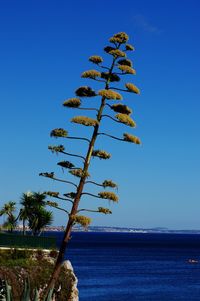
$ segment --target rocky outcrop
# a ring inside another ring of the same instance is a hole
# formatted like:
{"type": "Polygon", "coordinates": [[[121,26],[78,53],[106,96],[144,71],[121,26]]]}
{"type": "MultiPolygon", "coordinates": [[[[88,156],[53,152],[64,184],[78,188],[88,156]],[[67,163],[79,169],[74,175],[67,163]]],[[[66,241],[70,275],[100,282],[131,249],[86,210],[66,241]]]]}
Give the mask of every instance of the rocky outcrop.
{"type": "Polygon", "coordinates": [[[70,279],[71,277],[71,290],[70,294],[69,299],[68,301],[79,301],[79,295],[77,286],[78,282],[78,280],[74,273],[74,271],[70,261],[69,260],[65,260],[67,261],[64,261],[63,266],[64,270],[66,270],[69,275],[69,273],[71,274],[70,279]]]}

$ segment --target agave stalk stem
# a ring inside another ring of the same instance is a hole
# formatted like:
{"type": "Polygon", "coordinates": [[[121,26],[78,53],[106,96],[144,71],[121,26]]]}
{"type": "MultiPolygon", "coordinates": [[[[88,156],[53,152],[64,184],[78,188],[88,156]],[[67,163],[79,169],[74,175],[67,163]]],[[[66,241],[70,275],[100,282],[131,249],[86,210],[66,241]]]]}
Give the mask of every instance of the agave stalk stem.
{"type": "MultiPolygon", "coordinates": [[[[46,291],[47,291],[55,286],[56,280],[58,279],[62,263],[64,259],[64,255],[66,251],[70,237],[73,225],[73,221],[72,216],[77,214],[79,204],[83,191],[84,185],[86,181],[88,170],[90,163],[91,158],[95,143],[98,136],[98,132],[103,112],[104,108],[106,104],[106,100],[104,96],[101,99],[101,103],[98,111],[97,118],[98,123],[94,126],[93,134],[92,135],[91,140],[90,140],[86,138],[81,138],[79,139],[85,140],[90,143],[89,144],[84,164],[83,171],[83,175],[80,179],[79,185],[78,185],[77,189],[76,196],[74,199],[72,208],[70,213],[69,218],[60,248],[56,263],[50,280],[47,286],[46,291]]],[[[107,70],[109,70],[109,74],[111,74],[115,64],[117,58],[113,57],[112,63],[110,68],[107,70]]],[[[105,85],[105,89],[109,89],[109,81],[107,78],[105,85]]],[[[76,139],[78,139],[74,137],[68,137],[66,138],[76,139]]]]}

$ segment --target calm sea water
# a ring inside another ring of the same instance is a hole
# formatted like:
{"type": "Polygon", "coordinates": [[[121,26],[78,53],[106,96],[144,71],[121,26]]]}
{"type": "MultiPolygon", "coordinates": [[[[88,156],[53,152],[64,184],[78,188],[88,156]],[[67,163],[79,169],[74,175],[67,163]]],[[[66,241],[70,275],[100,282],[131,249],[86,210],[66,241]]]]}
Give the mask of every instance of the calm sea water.
{"type": "MultiPolygon", "coordinates": [[[[157,301],[169,301],[176,300],[185,301],[200,300],[200,235],[170,234],[145,234],[123,233],[73,233],[68,252],[66,254],[66,259],[72,260],[71,261],[79,281],[78,286],[80,294],[80,301],[130,301],[134,300],[157,301]],[[188,263],[188,259],[194,259],[199,260],[199,263],[193,264],[188,263]]],[[[57,243],[59,244],[62,237],[62,233],[56,233],[57,237],[57,243]]]]}

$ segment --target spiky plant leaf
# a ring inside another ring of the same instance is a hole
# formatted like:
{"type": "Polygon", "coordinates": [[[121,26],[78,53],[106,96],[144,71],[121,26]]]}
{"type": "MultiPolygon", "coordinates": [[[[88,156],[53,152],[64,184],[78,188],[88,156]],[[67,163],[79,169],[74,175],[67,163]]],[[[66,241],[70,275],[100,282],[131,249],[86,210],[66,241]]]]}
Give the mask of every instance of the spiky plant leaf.
{"type": "Polygon", "coordinates": [[[126,57],[126,53],[118,49],[114,49],[114,50],[109,51],[109,54],[115,57],[115,58],[122,57],[126,57]]]}
{"type": "Polygon", "coordinates": [[[63,152],[65,149],[63,145],[58,145],[54,146],[50,145],[49,144],[48,149],[52,151],[52,153],[56,153],[63,152]]]}
{"type": "Polygon", "coordinates": [[[75,92],[77,96],[82,97],[91,97],[96,96],[96,94],[94,90],[91,90],[93,89],[87,86],[81,86],[83,87],[79,87],[75,92]]]}
{"type": "Polygon", "coordinates": [[[44,301],[53,301],[53,296],[54,288],[50,288],[52,289],[49,289],[48,294],[44,301]]]}
{"type": "Polygon", "coordinates": [[[108,80],[111,82],[118,82],[120,81],[120,77],[116,74],[112,73],[111,74],[108,72],[102,72],[101,74],[101,78],[108,80]]]}
{"type": "Polygon", "coordinates": [[[106,187],[117,188],[118,187],[116,183],[115,183],[111,180],[105,180],[102,184],[104,187],[105,189],[106,187]]]}
{"type": "Polygon", "coordinates": [[[117,67],[122,71],[122,72],[127,74],[131,74],[135,75],[136,73],[135,69],[132,68],[126,65],[121,65],[117,67]]]}
{"type": "Polygon", "coordinates": [[[88,70],[84,72],[81,74],[82,79],[83,78],[88,78],[95,79],[97,77],[101,77],[101,73],[99,71],[95,70],[88,70]]]}
{"type": "Polygon", "coordinates": [[[126,44],[126,46],[125,46],[127,51],[134,51],[135,50],[134,46],[133,46],[130,44],[126,44]]]}
{"type": "Polygon", "coordinates": [[[54,176],[54,172],[49,173],[47,172],[43,172],[45,173],[40,173],[39,176],[45,176],[43,177],[53,178],[54,176]]]}
{"type": "Polygon", "coordinates": [[[94,119],[84,116],[76,116],[72,118],[71,121],[71,122],[79,124],[86,126],[96,126],[98,123],[98,121],[94,119]]]}
{"type": "Polygon", "coordinates": [[[58,197],[59,196],[59,192],[49,191],[45,191],[44,194],[52,197],[58,197]]]}
{"type": "Polygon", "coordinates": [[[124,141],[131,142],[129,143],[141,144],[141,142],[139,138],[133,135],[126,133],[123,134],[124,140],[124,141]]]}
{"type": "Polygon", "coordinates": [[[111,109],[116,112],[124,114],[129,115],[133,112],[132,111],[128,106],[120,104],[115,104],[111,106],[111,109]]]}
{"type": "Polygon", "coordinates": [[[83,172],[84,171],[80,168],[78,169],[74,169],[69,171],[69,173],[70,173],[75,176],[80,178],[83,177],[89,177],[90,176],[88,172],[87,173],[83,172]]]}
{"type": "Polygon", "coordinates": [[[127,42],[129,40],[129,36],[124,32],[120,32],[115,34],[108,40],[112,43],[118,43],[122,44],[127,42]]]}
{"type": "Polygon", "coordinates": [[[89,59],[89,61],[93,63],[98,65],[99,64],[103,62],[103,58],[101,56],[95,55],[94,56],[90,56],[89,59]]]}
{"type": "Polygon", "coordinates": [[[131,67],[132,67],[132,61],[129,59],[122,59],[117,62],[119,65],[125,65],[131,67]]]}
{"type": "Polygon", "coordinates": [[[53,129],[50,134],[51,137],[56,137],[54,138],[61,137],[67,137],[68,133],[65,129],[61,128],[55,128],[57,129],[53,129]]]}
{"type": "Polygon", "coordinates": [[[125,114],[119,113],[114,116],[122,123],[126,125],[131,127],[135,127],[136,125],[135,123],[130,116],[129,116],[125,114]]]}
{"type": "Polygon", "coordinates": [[[106,98],[106,99],[115,100],[120,100],[122,99],[122,95],[112,90],[108,90],[104,89],[103,90],[99,90],[98,92],[98,96],[99,95],[106,98]]]}
{"type": "Polygon", "coordinates": [[[126,83],[125,85],[128,91],[131,92],[138,94],[140,94],[140,91],[134,84],[130,83],[126,83]]]}
{"type": "Polygon", "coordinates": [[[75,223],[79,224],[85,228],[87,228],[90,224],[92,220],[91,219],[91,218],[85,216],[79,215],[73,215],[72,214],[71,219],[73,222],[73,223],[77,224],[75,223]]]}
{"type": "Polygon", "coordinates": [[[80,107],[81,103],[81,100],[78,98],[72,98],[65,100],[63,104],[64,107],[75,108],[76,108],[80,107]]]}
{"type": "Polygon", "coordinates": [[[98,207],[98,212],[105,214],[112,214],[112,211],[107,208],[102,207],[98,207]]]}
{"type": "Polygon", "coordinates": [[[109,159],[111,156],[112,155],[103,150],[93,150],[92,155],[94,157],[99,157],[101,159],[109,159]]]}
{"type": "Polygon", "coordinates": [[[98,196],[103,199],[107,199],[112,201],[114,202],[118,202],[118,197],[115,193],[111,192],[103,191],[104,192],[100,192],[99,191],[98,196]]]}
{"type": "Polygon", "coordinates": [[[69,168],[70,169],[76,166],[73,165],[75,164],[73,164],[69,161],[61,161],[56,164],[64,168],[69,168]]]}

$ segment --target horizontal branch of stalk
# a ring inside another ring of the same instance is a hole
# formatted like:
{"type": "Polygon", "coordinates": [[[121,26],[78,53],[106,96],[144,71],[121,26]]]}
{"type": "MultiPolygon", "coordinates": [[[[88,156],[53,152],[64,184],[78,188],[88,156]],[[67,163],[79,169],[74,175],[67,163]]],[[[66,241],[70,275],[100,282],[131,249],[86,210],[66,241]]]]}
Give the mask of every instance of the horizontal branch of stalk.
{"type": "Polygon", "coordinates": [[[47,201],[47,204],[48,206],[59,210],[64,212],[69,216],[70,213],[68,213],[70,212],[65,209],[58,206],[51,205],[49,202],[49,205],[47,201]]]}
{"type": "Polygon", "coordinates": [[[57,199],[63,200],[69,202],[73,204],[73,200],[68,198],[64,198],[59,196],[51,196],[57,199]]]}
{"type": "Polygon", "coordinates": [[[70,184],[77,188],[78,186],[78,185],[70,181],[65,180],[57,178],[56,178],[53,176],[51,177],[43,175],[42,174],[41,172],[39,175],[44,177],[49,178],[53,180],[65,183],[70,184]]]}
{"type": "Polygon", "coordinates": [[[112,135],[106,133],[100,132],[97,134],[100,135],[106,136],[113,139],[120,141],[127,142],[123,139],[112,135]]]}
{"type": "Polygon", "coordinates": [[[89,144],[90,142],[90,140],[86,138],[82,137],[66,136],[68,137],[62,137],[68,139],[80,140],[87,141],[89,144]]]}
{"type": "Polygon", "coordinates": [[[101,116],[104,117],[105,117],[110,119],[116,122],[117,123],[122,123],[111,116],[106,114],[105,114],[101,116]]]}
{"type": "Polygon", "coordinates": [[[75,157],[83,159],[85,162],[85,157],[84,157],[80,155],[69,153],[64,151],[60,151],[60,153],[62,153],[66,155],[75,157]]]}

